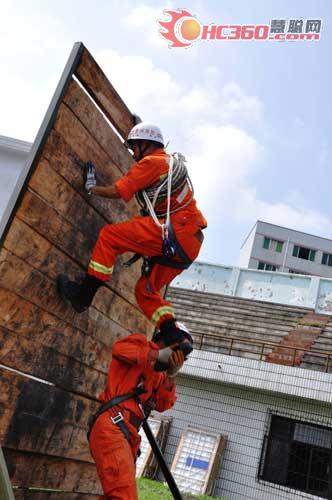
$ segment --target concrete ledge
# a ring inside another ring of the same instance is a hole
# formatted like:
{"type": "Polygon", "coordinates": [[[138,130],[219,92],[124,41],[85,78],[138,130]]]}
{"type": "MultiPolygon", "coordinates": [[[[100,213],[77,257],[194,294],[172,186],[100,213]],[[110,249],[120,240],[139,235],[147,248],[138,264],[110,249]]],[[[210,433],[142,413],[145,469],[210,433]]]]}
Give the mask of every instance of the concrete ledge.
{"type": "Polygon", "coordinates": [[[238,386],[291,396],[323,402],[332,404],[332,374],[294,367],[285,366],[253,360],[204,351],[194,350],[185,364],[180,375],[200,378],[205,380],[219,382],[224,384],[238,386]]]}

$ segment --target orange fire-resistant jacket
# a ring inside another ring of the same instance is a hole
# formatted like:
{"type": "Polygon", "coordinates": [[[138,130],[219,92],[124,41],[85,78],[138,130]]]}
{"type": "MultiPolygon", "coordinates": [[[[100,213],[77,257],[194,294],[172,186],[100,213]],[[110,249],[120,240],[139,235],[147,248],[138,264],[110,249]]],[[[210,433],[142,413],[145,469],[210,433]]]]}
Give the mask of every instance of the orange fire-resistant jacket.
{"type": "MultiPolygon", "coordinates": [[[[140,399],[143,405],[153,395],[156,410],[162,412],[172,407],[176,401],[175,384],[169,380],[164,372],[156,372],[148,358],[148,354],[151,349],[158,350],[158,346],[153,341],[148,341],[143,334],[132,334],[115,342],[112,348],[112,361],[110,366],[108,375],[107,386],[104,392],[100,394],[99,398],[103,403],[118,395],[121,395],[133,391],[142,379],[147,393],[141,395],[140,399]]],[[[143,417],[136,400],[130,399],[121,403],[121,406],[133,412],[139,418],[143,417]]]]}
{"type": "MultiPolygon", "coordinates": [[[[165,178],[168,172],[169,166],[166,160],[168,156],[164,149],[158,148],[152,154],[145,157],[141,160],[133,165],[126,175],[119,179],[115,184],[117,190],[124,201],[128,201],[133,197],[136,192],[151,186],[156,183],[165,178]]],[[[184,210],[191,223],[194,223],[203,228],[207,227],[207,222],[196,206],[196,202],[193,198],[189,205],[173,215],[171,220],[176,220],[178,214],[184,215],[184,210]]],[[[173,194],[171,198],[171,211],[185,205],[191,195],[190,191],[182,198],[182,191],[173,194]]],[[[156,213],[166,211],[166,201],[163,201],[155,206],[156,213]]]]}
{"type": "MultiPolygon", "coordinates": [[[[91,431],[89,443],[91,453],[94,459],[104,493],[100,499],[121,500],[137,500],[137,491],[135,479],[135,465],[134,461],[140,442],[140,436],[137,430],[128,419],[129,412],[134,413],[138,418],[142,419],[142,414],[136,400],[130,399],[105,412],[98,417],[91,431]],[[129,444],[119,427],[111,421],[111,416],[115,416],[120,409],[131,437],[129,444]]],[[[174,382],[163,373],[154,371],[148,357],[150,349],[159,349],[156,344],[147,340],[143,334],[133,334],[115,342],[112,349],[112,359],[109,371],[106,389],[99,398],[103,403],[116,396],[125,394],[134,390],[139,382],[143,379],[147,393],[140,396],[140,401],[144,404],[148,399],[152,398],[156,410],[161,411],[167,410],[174,405],[176,399],[174,382]]]]}

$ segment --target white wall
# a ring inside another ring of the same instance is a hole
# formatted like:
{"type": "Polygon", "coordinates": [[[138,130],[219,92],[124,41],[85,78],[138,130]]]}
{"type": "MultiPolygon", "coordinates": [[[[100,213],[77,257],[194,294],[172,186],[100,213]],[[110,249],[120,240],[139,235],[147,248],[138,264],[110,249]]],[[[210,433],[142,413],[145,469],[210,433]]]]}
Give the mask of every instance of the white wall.
{"type": "Polygon", "coordinates": [[[1,178],[0,187],[0,219],[1,219],[20,173],[26,162],[31,144],[26,142],[17,140],[2,136],[0,136],[0,180],[1,178]]]}
{"type": "Polygon", "coordinates": [[[224,457],[217,480],[215,495],[230,500],[295,500],[301,498],[317,499],[317,497],[276,485],[258,482],[257,477],[262,445],[264,436],[268,429],[269,415],[274,412],[287,417],[331,427],[332,423],[332,415],[331,406],[284,396],[268,394],[261,392],[183,376],[178,377],[177,385],[178,399],[174,409],[165,413],[174,417],[167,443],[166,454],[167,463],[171,464],[182,432],[188,424],[224,434],[228,436],[224,457]]]}

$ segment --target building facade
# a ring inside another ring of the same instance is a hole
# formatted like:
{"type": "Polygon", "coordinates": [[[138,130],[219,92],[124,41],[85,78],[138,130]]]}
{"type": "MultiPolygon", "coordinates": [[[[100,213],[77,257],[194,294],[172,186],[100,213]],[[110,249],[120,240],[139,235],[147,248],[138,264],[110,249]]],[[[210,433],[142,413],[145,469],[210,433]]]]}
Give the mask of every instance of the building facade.
{"type": "MultiPolygon", "coordinates": [[[[213,495],[224,500],[290,500],[332,498],[332,322],[331,311],[317,305],[326,286],[332,286],[332,279],[247,270],[241,270],[196,263],[193,269],[186,270],[167,292],[177,311],[177,315],[189,328],[194,338],[194,349],[177,379],[177,404],[165,414],[173,418],[164,454],[170,466],[177,456],[183,434],[189,428],[200,429],[202,433],[217,433],[227,439],[221,463],[216,472],[213,495]],[[305,345],[309,331],[313,334],[312,340],[305,345]],[[296,296],[307,297],[309,300],[293,300],[296,296]],[[312,280],[311,293],[309,282],[305,285],[306,280],[312,280]],[[313,314],[316,307],[320,314],[313,314]]],[[[202,472],[203,465],[198,460],[194,461],[196,450],[189,448],[185,473],[194,477],[202,472]]]]}
{"type": "Polygon", "coordinates": [[[332,240],[261,221],[257,221],[255,225],[241,247],[240,258],[240,266],[267,271],[277,271],[290,273],[307,274],[332,278],[332,240]]]}
{"type": "Polygon", "coordinates": [[[0,173],[1,177],[0,196],[0,219],[1,219],[17,180],[27,159],[31,147],[31,143],[0,135],[0,173]]]}

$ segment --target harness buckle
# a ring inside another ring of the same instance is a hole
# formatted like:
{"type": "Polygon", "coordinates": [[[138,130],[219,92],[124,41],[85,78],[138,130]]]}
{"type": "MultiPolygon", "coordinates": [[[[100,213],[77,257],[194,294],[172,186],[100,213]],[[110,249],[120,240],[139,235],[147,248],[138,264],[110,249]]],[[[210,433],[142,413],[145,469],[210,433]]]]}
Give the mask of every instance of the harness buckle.
{"type": "Polygon", "coordinates": [[[120,422],[124,420],[123,414],[121,412],[117,412],[119,413],[113,417],[111,417],[111,421],[115,424],[117,425],[120,422]]]}

